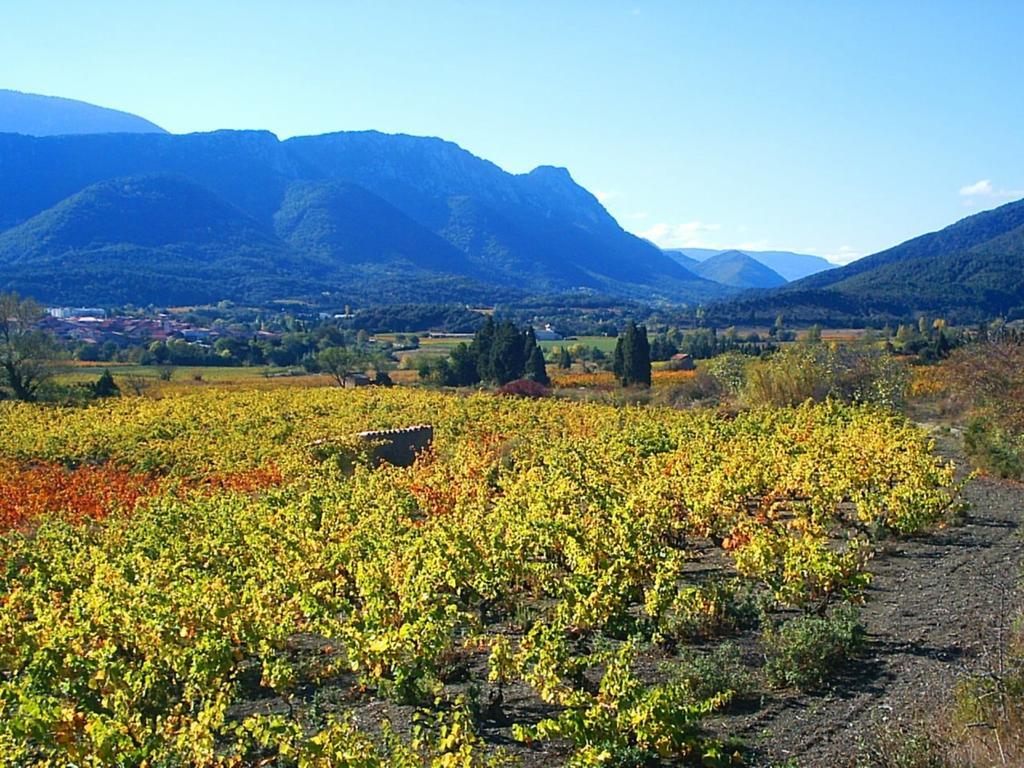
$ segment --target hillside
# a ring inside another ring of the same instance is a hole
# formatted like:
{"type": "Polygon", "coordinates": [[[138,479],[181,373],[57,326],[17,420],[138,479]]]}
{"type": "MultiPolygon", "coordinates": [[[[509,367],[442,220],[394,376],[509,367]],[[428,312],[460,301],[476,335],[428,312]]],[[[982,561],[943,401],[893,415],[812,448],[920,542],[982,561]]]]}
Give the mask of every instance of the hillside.
{"type": "Polygon", "coordinates": [[[1002,315],[1011,319],[1024,316],[1024,200],[970,216],[937,232],[926,234],[838,269],[809,277],[770,292],[744,296],[715,305],[711,310],[716,316],[768,320],[781,311],[792,321],[842,323],[909,318],[922,313],[941,315],[952,321],[966,323],[1002,315]]]}
{"type": "Polygon", "coordinates": [[[733,250],[720,253],[694,265],[692,271],[705,278],[731,287],[743,289],[754,288],[772,288],[785,285],[787,281],[782,276],[743,252],[733,250]]]}
{"type": "MultiPolygon", "coordinates": [[[[827,270],[834,269],[837,265],[819,256],[785,251],[761,251],[742,249],[742,252],[781,275],[786,281],[793,281],[827,270]]],[[[725,252],[724,250],[697,248],[682,248],[675,252],[699,262],[705,261],[710,258],[725,252]]]]}
{"type": "Polygon", "coordinates": [[[0,133],[13,133],[38,136],[109,133],[165,133],[164,129],[145,119],[132,114],[71,99],[18,92],[13,90],[0,89],[0,133]]]}
{"type": "MultiPolygon", "coordinates": [[[[125,261],[133,289],[155,298],[162,289],[195,301],[210,295],[242,301],[276,298],[320,298],[325,293],[384,301],[495,300],[531,294],[582,290],[648,301],[703,301],[728,294],[728,289],[697,276],[652,245],[624,231],[593,195],[575,183],[566,169],[543,167],[515,176],[445,140],[370,132],[340,133],[279,141],[272,133],[257,131],[221,131],[192,135],[116,134],[38,138],[0,134],[0,231],[9,245],[0,251],[6,286],[30,293],[47,284],[53,301],[70,299],[63,276],[49,273],[70,253],[77,253],[76,301],[112,302],[126,291],[115,287],[118,261],[112,250],[103,250],[101,281],[89,275],[96,253],[68,237],[66,202],[90,186],[115,179],[141,176],[180,177],[251,219],[253,239],[242,251],[272,247],[297,271],[249,275],[244,284],[213,279],[197,291],[188,277],[148,269],[144,260],[125,261]],[[37,270],[15,269],[18,250],[9,244],[27,237],[23,227],[31,220],[30,250],[37,270]],[[42,215],[58,206],[60,215],[42,215]],[[45,231],[63,221],[60,231],[45,231]]],[[[117,206],[89,207],[88,230],[116,237],[120,251],[147,245],[122,230],[117,206]]],[[[203,245],[207,267],[215,275],[223,262],[230,273],[240,245],[212,240],[203,245]]],[[[135,214],[140,232],[151,219],[158,228],[167,223],[158,201],[135,214]]],[[[179,224],[188,220],[190,199],[179,199],[179,224]]],[[[81,199],[70,208],[80,213],[81,199]]]]}
{"type": "Polygon", "coordinates": [[[701,263],[699,260],[690,256],[685,253],[684,249],[663,249],[664,252],[677,262],[691,271],[694,271],[694,268],[701,263]]]}
{"type": "Polygon", "coordinates": [[[179,303],[216,301],[225,295],[223,285],[232,284],[235,292],[270,298],[284,285],[291,291],[312,290],[327,268],[308,259],[298,259],[282,242],[241,211],[200,186],[179,177],[151,176],[109,180],[92,185],[22,224],[0,234],[0,263],[5,265],[0,290],[16,289],[45,302],[90,303],[98,299],[104,302],[179,303]]]}

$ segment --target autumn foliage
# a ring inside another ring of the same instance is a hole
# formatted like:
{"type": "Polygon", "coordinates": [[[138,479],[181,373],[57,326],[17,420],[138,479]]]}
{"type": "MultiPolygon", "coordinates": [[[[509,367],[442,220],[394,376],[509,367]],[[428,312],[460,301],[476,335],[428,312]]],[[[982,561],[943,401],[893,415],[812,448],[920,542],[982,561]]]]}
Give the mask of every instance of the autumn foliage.
{"type": "MultiPolygon", "coordinates": [[[[115,511],[132,512],[141,500],[167,490],[160,478],[153,475],[129,471],[109,465],[89,465],[73,468],[53,463],[37,463],[22,465],[12,462],[0,463],[0,531],[23,527],[44,515],[55,515],[74,523],[103,519],[115,511]]],[[[283,482],[282,474],[275,465],[232,472],[212,474],[206,478],[176,483],[173,488],[180,493],[197,487],[213,491],[230,491],[248,493],[279,485],[283,482]]]]}
{"type": "Polygon", "coordinates": [[[116,510],[132,511],[141,499],[155,492],[158,482],[151,477],[108,466],[86,466],[74,469],[48,463],[20,466],[13,463],[0,464],[0,530],[20,527],[45,514],[59,515],[71,521],[99,520],[116,510]]]}

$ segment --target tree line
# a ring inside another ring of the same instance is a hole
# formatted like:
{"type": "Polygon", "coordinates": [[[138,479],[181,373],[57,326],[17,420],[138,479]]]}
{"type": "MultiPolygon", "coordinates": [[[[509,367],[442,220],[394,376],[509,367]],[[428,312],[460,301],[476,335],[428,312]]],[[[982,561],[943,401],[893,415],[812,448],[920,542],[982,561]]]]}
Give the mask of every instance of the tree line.
{"type": "Polygon", "coordinates": [[[448,358],[432,360],[425,358],[419,364],[419,374],[422,379],[448,386],[470,386],[481,383],[503,385],[516,380],[527,379],[546,386],[550,384],[543,353],[539,346],[532,325],[520,330],[510,319],[497,324],[492,316],[488,316],[483,326],[478,330],[469,344],[463,343],[458,344],[448,358]]]}

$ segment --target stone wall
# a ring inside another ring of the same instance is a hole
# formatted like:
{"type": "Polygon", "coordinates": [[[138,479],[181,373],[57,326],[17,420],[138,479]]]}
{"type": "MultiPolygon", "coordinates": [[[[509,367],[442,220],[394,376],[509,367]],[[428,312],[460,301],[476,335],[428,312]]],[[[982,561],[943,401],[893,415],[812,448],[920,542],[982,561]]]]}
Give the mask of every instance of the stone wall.
{"type": "Polygon", "coordinates": [[[357,437],[370,444],[373,462],[376,466],[383,462],[398,466],[406,467],[412,465],[417,455],[431,446],[433,439],[433,425],[417,425],[402,429],[380,430],[358,433],[357,437]]]}

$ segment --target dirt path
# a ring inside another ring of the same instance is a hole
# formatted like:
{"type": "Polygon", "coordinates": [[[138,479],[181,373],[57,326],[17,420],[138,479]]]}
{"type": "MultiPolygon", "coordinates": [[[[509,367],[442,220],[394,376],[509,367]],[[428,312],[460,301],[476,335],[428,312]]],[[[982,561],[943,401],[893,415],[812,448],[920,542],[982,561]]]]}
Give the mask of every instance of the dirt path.
{"type": "MultiPolygon", "coordinates": [[[[801,768],[838,767],[853,757],[875,723],[882,718],[924,718],[946,699],[960,674],[987,668],[999,639],[1000,616],[1005,620],[1013,609],[1014,585],[1019,581],[1024,561],[1024,541],[1017,530],[1024,518],[1024,486],[982,478],[969,482],[964,495],[971,505],[964,523],[928,536],[897,542],[874,563],[875,578],[862,616],[870,639],[864,661],[831,694],[773,699],[747,721],[740,735],[760,752],[761,765],[779,765],[793,759],[801,768]]],[[[937,446],[940,452],[966,465],[948,437],[937,446]]]]}

